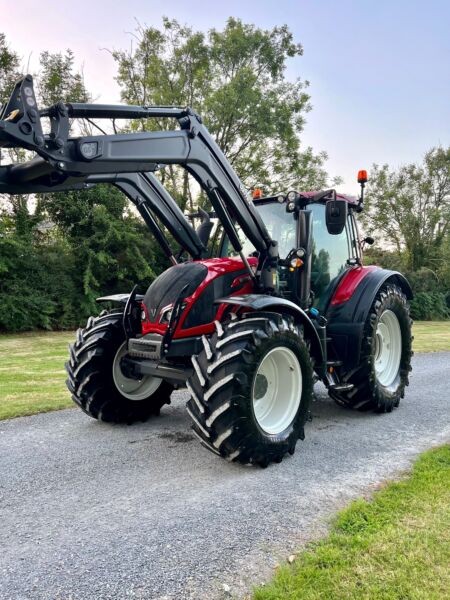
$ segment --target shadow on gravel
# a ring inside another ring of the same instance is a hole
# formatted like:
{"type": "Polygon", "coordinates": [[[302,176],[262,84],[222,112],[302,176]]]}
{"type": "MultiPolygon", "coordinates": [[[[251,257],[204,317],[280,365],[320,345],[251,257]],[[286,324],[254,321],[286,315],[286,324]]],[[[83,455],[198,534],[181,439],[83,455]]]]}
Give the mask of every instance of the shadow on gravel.
{"type": "MultiPolygon", "coordinates": [[[[164,407],[159,417],[151,418],[147,422],[124,425],[104,423],[92,420],[87,417],[79,422],[77,426],[78,431],[85,436],[99,438],[105,444],[119,443],[123,449],[127,446],[134,449],[132,452],[153,454],[155,446],[165,457],[170,465],[174,457],[179,455],[178,450],[195,462],[199,453],[206,469],[210,467],[228,472],[230,467],[235,476],[242,470],[248,473],[248,467],[235,464],[231,465],[225,461],[220,461],[198,445],[197,441],[191,431],[191,421],[185,409],[187,394],[183,391],[174,393],[171,405],[164,407]]],[[[326,432],[333,437],[333,429],[352,427],[355,422],[364,423],[375,422],[384,415],[376,415],[371,412],[363,413],[338,406],[328,395],[324,386],[318,383],[315,387],[315,398],[311,404],[312,422],[306,423],[306,439],[304,443],[299,442],[298,450],[302,453],[306,450],[310,437],[316,432],[326,432]]],[[[290,460],[287,455],[284,460],[290,460]]]]}

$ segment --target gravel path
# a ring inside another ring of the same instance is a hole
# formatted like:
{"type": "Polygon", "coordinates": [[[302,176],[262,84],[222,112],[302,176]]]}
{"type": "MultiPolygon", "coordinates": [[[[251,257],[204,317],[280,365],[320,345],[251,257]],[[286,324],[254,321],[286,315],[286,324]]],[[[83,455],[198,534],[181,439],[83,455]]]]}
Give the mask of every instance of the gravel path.
{"type": "Polygon", "coordinates": [[[450,439],[449,409],[450,353],[417,355],[406,399],[393,414],[383,416],[348,412],[334,405],[319,385],[313,409],[314,421],[307,426],[305,442],[298,444],[296,455],[264,470],[230,464],[206,452],[190,434],[188,417],[184,410],[185,394],[178,392],[172,405],[165,408],[162,417],[136,426],[111,426],[95,422],[76,409],[0,422],[0,599],[5,600],[93,600],[138,598],[144,600],[240,598],[255,584],[271,576],[274,566],[302,543],[324,532],[329,515],[343,504],[404,469],[421,450],[450,439]]]}

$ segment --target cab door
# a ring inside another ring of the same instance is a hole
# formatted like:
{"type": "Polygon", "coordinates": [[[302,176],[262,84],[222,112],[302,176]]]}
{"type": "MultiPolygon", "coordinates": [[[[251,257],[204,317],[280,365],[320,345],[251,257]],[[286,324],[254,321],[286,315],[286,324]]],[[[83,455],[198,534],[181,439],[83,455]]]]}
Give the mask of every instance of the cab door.
{"type": "Polygon", "coordinates": [[[350,211],[346,226],[340,234],[334,235],[328,233],[325,218],[325,204],[317,203],[308,204],[307,209],[312,211],[313,218],[312,235],[313,239],[311,265],[311,290],[314,295],[313,306],[324,312],[336,286],[343,274],[351,265],[351,260],[357,258],[357,245],[354,239],[354,231],[352,225],[353,216],[350,211]]]}

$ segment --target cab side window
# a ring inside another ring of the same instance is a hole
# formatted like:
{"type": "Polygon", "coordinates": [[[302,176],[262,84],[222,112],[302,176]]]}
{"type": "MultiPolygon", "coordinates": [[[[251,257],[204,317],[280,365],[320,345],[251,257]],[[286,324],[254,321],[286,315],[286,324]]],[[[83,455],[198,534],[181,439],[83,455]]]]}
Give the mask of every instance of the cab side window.
{"type": "Polygon", "coordinates": [[[333,287],[335,279],[348,267],[347,262],[350,256],[348,225],[339,235],[332,235],[328,233],[325,220],[325,204],[312,204],[307,207],[313,214],[313,238],[311,272],[311,288],[315,296],[314,305],[319,307],[324,306],[333,287]]]}

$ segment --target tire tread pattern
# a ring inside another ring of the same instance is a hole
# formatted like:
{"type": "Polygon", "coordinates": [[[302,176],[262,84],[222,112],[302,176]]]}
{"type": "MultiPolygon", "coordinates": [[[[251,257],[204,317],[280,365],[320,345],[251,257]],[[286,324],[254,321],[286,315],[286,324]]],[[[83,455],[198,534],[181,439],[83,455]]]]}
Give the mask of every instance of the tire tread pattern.
{"type": "Polygon", "coordinates": [[[226,459],[244,464],[258,464],[264,468],[272,462],[280,462],[286,453],[294,454],[297,439],[304,439],[304,425],[309,416],[309,404],[312,397],[313,377],[313,367],[308,344],[304,339],[302,327],[295,324],[292,318],[274,313],[246,313],[242,318],[216,324],[216,332],[203,342],[204,349],[192,360],[195,367],[187,385],[192,397],[186,405],[192,420],[192,428],[204,447],[226,459]],[[277,435],[266,434],[258,427],[249,401],[254,372],[261,357],[272,344],[276,344],[278,339],[295,349],[301,363],[303,382],[302,402],[296,418],[288,433],[277,435]]]}
{"type": "Polygon", "coordinates": [[[360,363],[356,370],[341,374],[342,381],[354,384],[354,388],[347,392],[329,392],[330,396],[341,406],[361,411],[374,411],[378,413],[390,412],[399,405],[400,399],[404,397],[405,387],[409,385],[409,372],[411,371],[412,345],[413,338],[411,332],[412,321],[409,315],[409,307],[406,296],[398,286],[389,283],[382,286],[374,300],[364,326],[360,363]],[[387,388],[377,382],[374,364],[374,347],[377,322],[382,313],[386,309],[393,310],[398,318],[402,334],[402,351],[399,374],[395,386],[387,388]]]}
{"type": "Polygon", "coordinates": [[[115,423],[130,423],[147,420],[150,416],[159,414],[161,407],[165,404],[170,404],[170,395],[173,389],[171,385],[163,381],[156,392],[150,397],[140,401],[132,401],[123,396],[115,386],[112,375],[112,368],[114,357],[120,345],[125,340],[122,324],[123,311],[104,311],[97,317],[89,317],[85,328],[78,328],[74,343],[69,345],[69,359],[65,366],[67,376],[66,384],[73,400],[86,414],[98,420],[115,423]]]}

